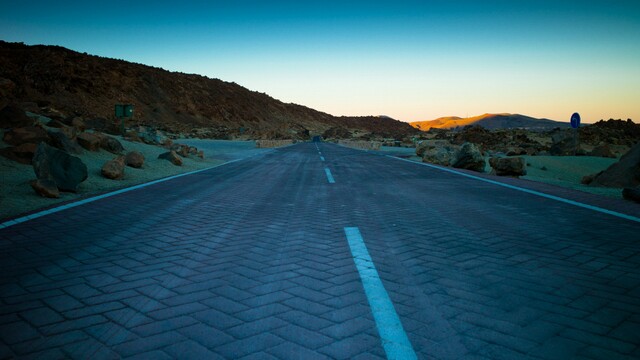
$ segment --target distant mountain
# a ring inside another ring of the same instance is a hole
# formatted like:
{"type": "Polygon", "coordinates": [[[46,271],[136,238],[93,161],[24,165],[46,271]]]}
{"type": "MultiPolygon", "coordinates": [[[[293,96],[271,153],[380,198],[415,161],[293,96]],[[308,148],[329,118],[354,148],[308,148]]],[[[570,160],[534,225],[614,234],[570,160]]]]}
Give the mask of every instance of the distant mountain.
{"type": "Polygon", "coordinates": [[[458,127],[463,127],[469,125],[478,125],[490,130],[497,129],[516,128],[520,128],[539,131],[552,129],[558,127],[563,128],[570,127],[569,122],[561,122],[548,119],[540,119],[518,114],[513,114],[503,113],[501,114],[485,114],[467,118],[453,117],[444,117],[428,121],[423,121],[411,122],[410,125],[423,131],[427,131],[432,128],[447,129],[452,129],[458,127]]]}
{"type": "Polygon", "coordinates": [[[134,118],[127,125],[148,125],[174,132],[188,134],[196,129],[206,129],[202,133],[219,138],[283,138],[308,139],[310,135],[322,134],[325,130],[338,128],[349,130],[340,132],[346,134],[357,132],[370,138],[402,138],[419,132],[407,123],[384,117],[338,117],[300,105],[284,103],[263,93],[251,91],[233,82],[227,82],[198,75],[171,72],[155,67],[80,53],[58,46],[28,45],[0,41],[0,109],[10,103],[14,103],[30,111],[40,111],[44,109],[55,109],[63,117],[97,118],[114,119],[114,104],[135,104],[134,118]]]}

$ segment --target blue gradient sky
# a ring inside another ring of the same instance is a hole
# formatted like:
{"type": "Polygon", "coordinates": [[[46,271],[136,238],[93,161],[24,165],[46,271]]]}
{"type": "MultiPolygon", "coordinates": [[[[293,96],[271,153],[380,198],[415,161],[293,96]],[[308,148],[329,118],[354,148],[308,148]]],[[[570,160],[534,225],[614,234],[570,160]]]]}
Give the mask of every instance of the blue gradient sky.
{"type": "Polygon", "coordinates": [[[122,1],[41,1],[19,2],[0,0],[0,40],[59,45],[78,51],[161,67],[169,70],[200,74],[238,83],[252,90],[263,92],[283,101],[301,104],[336,115],[354,115],[385,114],[404,121],[426,120],[448,115],[469,116],[485,113],[508,112],[567,121],[574,111],[580,112],[585,122],[593,122],[603,118],[630,118],[640,122],[640,1],[391,1],[387,2],[281,1],[181,1],[160,1],[139,3],[122,1]]]}

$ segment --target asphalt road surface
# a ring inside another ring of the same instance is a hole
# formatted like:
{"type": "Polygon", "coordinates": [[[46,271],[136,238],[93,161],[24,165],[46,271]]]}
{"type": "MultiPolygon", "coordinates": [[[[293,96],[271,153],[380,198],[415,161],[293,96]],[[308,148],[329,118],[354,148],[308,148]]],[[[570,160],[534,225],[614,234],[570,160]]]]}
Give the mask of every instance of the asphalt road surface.
{"type": "Polygon", "coordinates": [[[422,165],[324,143],[306,143],[283,148],[209,170],[150,185],[14,224],[6,223],[0,231],[0,358],[159,359],[169,358],[216,359],[389,359],[523,359],[625,359],[640,358],[640,225],[637,213],[627,218],[501,186],[422,165]]]}

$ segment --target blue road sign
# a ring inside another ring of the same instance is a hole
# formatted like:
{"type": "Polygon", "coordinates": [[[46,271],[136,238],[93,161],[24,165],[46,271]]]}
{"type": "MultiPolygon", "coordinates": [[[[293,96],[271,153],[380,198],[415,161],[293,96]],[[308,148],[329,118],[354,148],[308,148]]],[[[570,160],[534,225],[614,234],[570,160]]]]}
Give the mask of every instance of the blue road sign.
{"type": "Polygon", "coordinates": [[[571,123],[572,128],[577,129],[580,125],[580,116],[576,111],[571,117],[570,123],[571,123]]]}

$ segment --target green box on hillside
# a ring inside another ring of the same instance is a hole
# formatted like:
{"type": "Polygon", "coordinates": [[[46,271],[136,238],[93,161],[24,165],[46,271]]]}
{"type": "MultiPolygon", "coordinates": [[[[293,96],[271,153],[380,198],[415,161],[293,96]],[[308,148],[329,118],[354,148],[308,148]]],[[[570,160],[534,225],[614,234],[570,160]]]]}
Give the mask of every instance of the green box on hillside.
{"type": "Polygon", "coordinates": [[[115,107],[115,116],[118,118],[130,118],[133,116],[134,106],[135,105],[129,104],[116,104],[115,107]]]}

